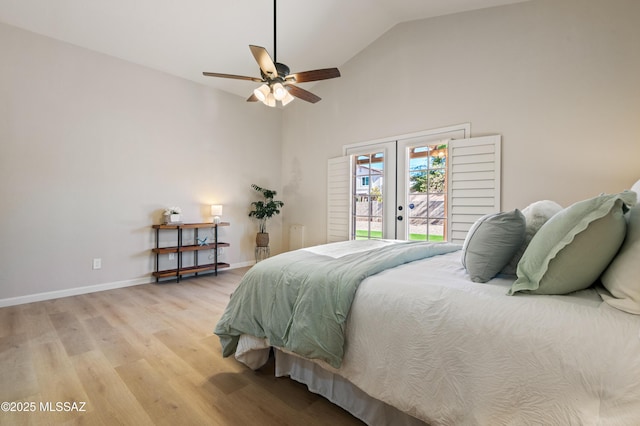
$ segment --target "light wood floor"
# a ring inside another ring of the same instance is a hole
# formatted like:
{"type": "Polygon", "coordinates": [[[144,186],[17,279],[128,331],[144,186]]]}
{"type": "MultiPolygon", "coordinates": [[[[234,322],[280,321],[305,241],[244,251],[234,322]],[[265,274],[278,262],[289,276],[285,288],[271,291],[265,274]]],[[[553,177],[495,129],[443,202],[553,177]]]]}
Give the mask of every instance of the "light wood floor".
{"type": "Polygon", "coordinates": [[[54,425],[58,424],[125,425],[362,425],[360,421],[323,398],[309,392],[305,386],[287,378],[274,378],[272,362],[258,371],[252,371],[231,358],[222,358],[218,338],[212,332],[232,292],[246,269],[221,271],[217,277],[211,275],[184,280],[180,283],[150,284],[4,308],[0,308],[0,401],[14,402],[13,408],[25,408],[33,412],[0,412],[0,425],[54,425]],[[63,411],[67,409],[82,408],[87,411],[63,411]]]}

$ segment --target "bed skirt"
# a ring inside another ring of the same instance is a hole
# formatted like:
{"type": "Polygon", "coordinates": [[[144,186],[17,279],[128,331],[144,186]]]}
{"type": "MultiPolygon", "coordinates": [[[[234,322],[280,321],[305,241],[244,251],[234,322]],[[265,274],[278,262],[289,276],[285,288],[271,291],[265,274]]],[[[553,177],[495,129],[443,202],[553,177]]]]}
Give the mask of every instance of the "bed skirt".
{"type": "Polygon", "coordinates": [[[288,376],[296,381],[306,385],[311,392],[318,394],[344,409],[370,426],[384,426],[388,425],[409,426],[424,426],[425,423],[416,418],[404,413],[385,403],[371,397],[343,377],[327,370],[312,361],[297,356],[274,348],[275,356],[275,376],[280,377],[288,376]]]}

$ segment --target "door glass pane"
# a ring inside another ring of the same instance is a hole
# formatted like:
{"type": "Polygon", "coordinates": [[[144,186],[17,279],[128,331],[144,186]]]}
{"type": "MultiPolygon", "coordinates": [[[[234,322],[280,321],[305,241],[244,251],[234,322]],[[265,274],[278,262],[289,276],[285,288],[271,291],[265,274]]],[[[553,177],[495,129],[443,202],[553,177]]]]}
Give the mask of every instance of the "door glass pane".
{"type": "Polygon", "coordinates": [[[353,177],[353,227],[352,239],[361,239],[382,238],[383,212],[384,170],[384,152],[373,152],[375,153],[356,155],[353,158],[354,163],[353,168],[354,172],[353,177]]]}
{"type": "Polygon", "coordinates": [[[446,221],[447,187],[446,176],[447,154],[447,144],[443,142],[434,144],[409,147],[408,158],[408,170],[406,170],[408,183],[408,203],[407,208],[408,236],[409,240],[443,241],[446,237],[446,221]]]}

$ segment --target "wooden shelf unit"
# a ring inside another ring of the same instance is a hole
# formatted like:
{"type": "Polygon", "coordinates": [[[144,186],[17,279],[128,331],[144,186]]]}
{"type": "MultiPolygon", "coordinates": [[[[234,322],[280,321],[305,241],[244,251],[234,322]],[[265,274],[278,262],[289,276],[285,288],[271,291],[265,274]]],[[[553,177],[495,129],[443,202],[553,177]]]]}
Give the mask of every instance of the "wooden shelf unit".
{"type": "Polygon", "coordinates": [[[230,244],[218,241],[218,227],[231,225],[227,222],[216,223],[193,223],[153,225],[152,227],[156,232],[156,247],[151,250],[155,255],[155,270],[152,274],[158,283],[161,278],[175,278],[178,283],[183,275],[197,275],[202,272],[207,272],[212,271],[217,275],[219,269],[230,267],[229,263],[218,262],[218,248],[230,247],[230,244]],[[194,234],[193,241],[198,242],[198,230],[205,228],[214,228],[214,238],[213,242],[202,245],[196,244],[183,245],[183,229],[194,230],[194,234]],[[160,230],[173,230],[177,232],[177,246],[160,247],[160,230]],[[177,258],[177,268],[159,270],[160,255],[165,255],[175,253],[177,258]],[[198,252],[202,250],[214,250],[214,263],[198,264],[198,252]],[[183,267],[183,253],[192,251],[193,257],[194,265],[183,267]]]}

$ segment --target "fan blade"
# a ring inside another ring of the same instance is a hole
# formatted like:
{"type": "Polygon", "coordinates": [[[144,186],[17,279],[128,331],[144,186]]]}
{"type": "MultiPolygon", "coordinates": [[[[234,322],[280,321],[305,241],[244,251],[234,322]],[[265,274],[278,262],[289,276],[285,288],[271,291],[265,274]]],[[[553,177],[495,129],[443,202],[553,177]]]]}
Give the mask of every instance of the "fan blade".
{"type": "Polygon", "coordinates": [[[314,94],[306,90],[288,83],[285,87],[286,87],[290,94],[298,98],[306,101],[311,103],[315,103],[321,100],[321,98],[314,94]]]}
{"type": "Polygon", "coordinates": [[[263,80],[259,78],[253,77],[244,76],[228,74],[217,73],[207,72],[203,72],[203,76],[217,77],[235,79],[252,81],[257,82],[263,82],[263,80]]]}
{"type": "Polygon", "coordinates": [[[297,83],[301,83],[336,78],[341,76],[339,70],[336,68],[328,68],[322,69],[315,70],[296,73],[290,75],[286,77],[286,81],[293,81],[297,83]]]}
{"type": "Polygon", "coordinates": [[[258,100],[259,99],[255,96],[256,95],[252,93],[252,94],[247,100],[247,102],[257,102],[258,100]]]}
{"type": "Polygon", "coordinates": [[[276,78],[278,74],[276,67],[273,61],[268,53],[265,48],[259,46],[249,45],[250,49],[262,72],[266,75],[271,79],[276,78]]]}

